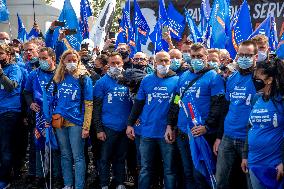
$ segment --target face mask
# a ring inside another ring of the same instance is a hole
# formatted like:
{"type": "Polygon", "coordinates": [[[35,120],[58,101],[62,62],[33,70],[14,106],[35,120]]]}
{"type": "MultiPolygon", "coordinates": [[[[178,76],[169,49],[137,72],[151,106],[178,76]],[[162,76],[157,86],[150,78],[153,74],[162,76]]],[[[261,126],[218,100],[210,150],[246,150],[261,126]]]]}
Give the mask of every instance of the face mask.
{"type": "Polygon", "coordinates": [[[283,60],[284,60],[284,44],[281,44],[277,50],[276,53],[278,57],[279,58],[283,60]]]}
{"type": "Polygon", "coordinates": [[[176,71],[180,68],[181,64],[180,61],[181,63],[180,59],[177,59],[175,58],[171,60],[170,68],[172,71],[176,71]]]}
{"type": "Polygon", "coordinates": [[[258,58],[257,62],[259,62],[263,61],[267,59],[267,52],[263,51],[259,51],[258,54],[258,58]]]}
{"type": "Polygon", "coordinates": [[[50,69],[50,65],[49,65],[48,61],[44,60],[40,60],[39,63],[40,70],[41,69],[45,71],[49,70],[50,69]]]}
{"type": "Polygon", "coordinates": [[[263,80],[257,79],[253,79],[253,81],[256,91],[258,91],[262,90],[265,86],[265,84],[263,80]]]}
{"type": "Polygon", "coordinates": [[[164,65],[157,65],[157,72],[162,75],[166,75],[169,71],[170,67],[170,65],[162,66],[164,65]]]}
{"type": "Polygon", "coordinates": [[[1,39],[3,40],[0,40],[0,44],[9,44],[10,41],[5,39],[1,39]]]}
{"type": "Polygon", "coordinates": [[[249,68],[252,67],[253,63],[253,59],[248,57],[239,57],[237,61],[238,66],[242,69],[244,70],[249,68]]]}
{"type": "Polygon", "coordinates": [[[188,64],[190,65],[191,63],[191,57],[189,53],[183,53],[182,57],[183,55],[183,60],[188,64]]]}
{"type": "Polygon", "coordinates": [[[95,66],[94,70],[97,74],[101,75],[102,73],[102,69],[100,68],[96,68],[95,66]]]}
{"type": "Polygon", "coordinates": [[[123,68],[121,67],[110,67],[108,71],[108,73],[111,77],[116,78],[120,75],[122,74],[123,68]]]}
{"type": "Polygon", "coordinates": [[[215,68],[213,69],[217,70],[219,69],[218,63],[216,62],[215,62],[210,61],[210,62],[207,63],[209,64],[211,68],[215,68]]]}
{"type": "Polygon", "coordinates": [[[123,59],[125,59],[129,56],[129,52],[127,51],[119,51],[119,52],[121,55],[123,59]]]}
{"type": "Polygon", "coordinates": [[[1,66],[5,66],[7,64],[7,60],[5,59],[1,60],[0,61],[1,66]]]}
{"type": "Polygon", "coordinates": [[[205,65],[203,60],[201,59],[192,59],[191,62],[192,69],[193,69],[195,73],[196,73],[204,69],[205,65]]]}
{"type": "Polygon", "coordinates": [[[73,62],[70,62],[65,64],[67,71],[72,72],[76,70],[77,68],[77,63],[73,62]]]}
{"type": "Polygon", "coordinates": [[[134,68],[141,70],[145,69],[146,65],[136,64],[134,64],[133,67],[134,68]]]}

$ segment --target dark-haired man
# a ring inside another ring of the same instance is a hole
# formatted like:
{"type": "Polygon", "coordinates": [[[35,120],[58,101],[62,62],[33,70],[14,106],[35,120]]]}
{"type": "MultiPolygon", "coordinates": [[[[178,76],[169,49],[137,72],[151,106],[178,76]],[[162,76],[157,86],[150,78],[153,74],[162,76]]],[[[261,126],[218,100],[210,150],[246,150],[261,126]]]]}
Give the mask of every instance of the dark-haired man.
{"type": "Polygon", "coordinates": [[[94,101],[93,122],[96,128],[97,137],[101,142],[100,161],[100,171],[99,175],[100,179],[100,184],[103,189],[108,189],[110,184],[110,166],[112,162],[113,179],[114,183],[117,187],[117,189],[124,189],[125,171],[125,161],[127,150],[127,138],[125,132],[127,124],[127,120],[131,110],[132,103],[130,97],[128,88],[117,83],[117,79],[121,76],[124,64],[121,55],[115,52],[109,55],[108,62],[109,69],[106,75],[97,81],[94,90],[94,101]]]}
{"type": "MultiPolygon", "coordinates": [[[[217,187],[219,189],[225,189],[229,188],[229,182],[232,168],[235,163],[236,159],[241,160],[244,154],[243,153],[247,129],[248,120],[252,106],[252,100],[256,92],[253,82],[252,77],[252,73],[257,61],[258,56],[258,52],[256,44],[252,41],[243,41],[239,47],[236,59],[239,70],[229,77],[226,83],[226,95],[227,105],[224,114],[225,118],[224,125],[224,131],[223,138],[220,134],[215,142],[214,147],[214,152],[217,156],[217,173],[216,171],[217,187]]],[[[240,162],[236,163],[240,165],[240,162]]]]}
{"type": "Polygon", "coordinates": [[[188,131],[195,137],[204,136],[209,144],[213,146],[213,143],[216,137],[216,133],[218,128],[218,121],[220,116],[220,112],[222,108],[222,100],[224,97],[224,84],[222,78],[213,70],[209,70],[207,60],[208,53],[207,49],[201,44],[192,44],[190,53],[192,58],[191,65],[194,72],[186,71],[179,79],[175,101],[172,103],[168,118],[168,125],[173,126],[177,126],[178,130],[177,143],[181,156],[184,172],[184,186],[186,189],[195,188],[205,189],[210,188],[210,184],[205,180],[209,179],[207,178],[199,172],[201,171],[194,168],[191,156],[188,135],[188,131]],[[188,119],[186,115],[190,115],[188,105],[189,102],[194,104],[200,116],[200,122],[194,125],[191,119],[188,119]],[[178,106],[181,102],[185,105],[185,109],[178,106]],[[190,130],[188,130],[187,124],[188,125],[190,130]]]}

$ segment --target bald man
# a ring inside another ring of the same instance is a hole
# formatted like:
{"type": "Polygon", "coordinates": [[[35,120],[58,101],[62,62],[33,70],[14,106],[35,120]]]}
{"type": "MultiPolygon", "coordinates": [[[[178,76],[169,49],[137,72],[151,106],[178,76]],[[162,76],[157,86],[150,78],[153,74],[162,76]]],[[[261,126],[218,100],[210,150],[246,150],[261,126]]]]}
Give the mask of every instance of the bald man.
{"type": "Polygon", "coordinates": [[[175,139],[173,130],[171,127],[167,127],[167,116],[171,101],[176,89],[178,78],[169,68],[170,66],[170,55],[166,52],[160,52],[156,54],[155,61],[155,65],[157,72],[149,75],[142,80],[137,96],[128,121],[128,125],[126,133],[130,139],[134,140],[135,136],[134,125],[139,122],[139,126],[141,129],[141,136],[139,149],[141,154],[141,170],[139,178],[138,188],[151,188],[151,182],[153,174],[154,160],[156,149],[159,148],[163,160],[165,187],[167,189],[174,189],[176,176],[174,172],[174,147],[173,143],[175,139]]]}
{"type": "Polygon", "coordinates": [[[10,42],[10,37],[8,33],[6,32],[0,32],[0,44],[4,44],[2,43],[9,44],[10,42]]]}
{"type": "Polygon", "coordinates": [[[171,57],[171,62],[170,69],[175,72],[179,76],[183,74],[187,69],[187,66],[185,66],[185,63],[183,59],[183,55],[181,51],[177,49],[172,49],[169,51],[170,59],[171,57]]]}

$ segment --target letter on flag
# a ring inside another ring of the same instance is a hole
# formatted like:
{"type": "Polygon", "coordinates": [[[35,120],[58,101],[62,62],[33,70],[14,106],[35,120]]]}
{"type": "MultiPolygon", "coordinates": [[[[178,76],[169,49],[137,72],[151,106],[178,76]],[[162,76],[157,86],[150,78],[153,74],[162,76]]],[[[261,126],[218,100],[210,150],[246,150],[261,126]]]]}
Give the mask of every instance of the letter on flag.
{"type": "Polygon", "coordinates": [[[184,16],[179,13],[175,8],[172,3],[171,1],[168,7],[168,26],[170,31],[171,37],[177,40],[181,40],[183,31],[184,31],[185,25],[185,21],[184,16]]]}
{"type": "Polygon", "coordinates": [[[198,29],[197,25],[196,24],[186,9],[185,11],[186,21],[187,21],[190,32],[191,37],[194,43],[201,42],[202,42],[202,37],[199,30],[198,29]]]}

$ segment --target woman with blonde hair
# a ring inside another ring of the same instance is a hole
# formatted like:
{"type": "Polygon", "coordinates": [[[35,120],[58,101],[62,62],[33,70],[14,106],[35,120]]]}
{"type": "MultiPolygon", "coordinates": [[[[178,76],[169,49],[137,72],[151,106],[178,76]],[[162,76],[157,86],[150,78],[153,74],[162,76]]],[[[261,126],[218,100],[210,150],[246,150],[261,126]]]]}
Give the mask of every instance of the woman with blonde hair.
{"type": "Polygon", "coordinates": [[[93,107],[92,86],[92,82],[85,68],[81,63],[79,54],[74,50],[66,50],[63,54],[53,79],[55,84],[55,105],[52,117],[52,126],[56,128],[56,133],[61,153],[61,158],[62,172],[64,180],[65,189],[73,189],[73,159],[75,166],[75,189],[83,189],[84,187],[86,164],[85,166],[84,147],[84,139],[89,136],[89,132],[93,107]]]}

